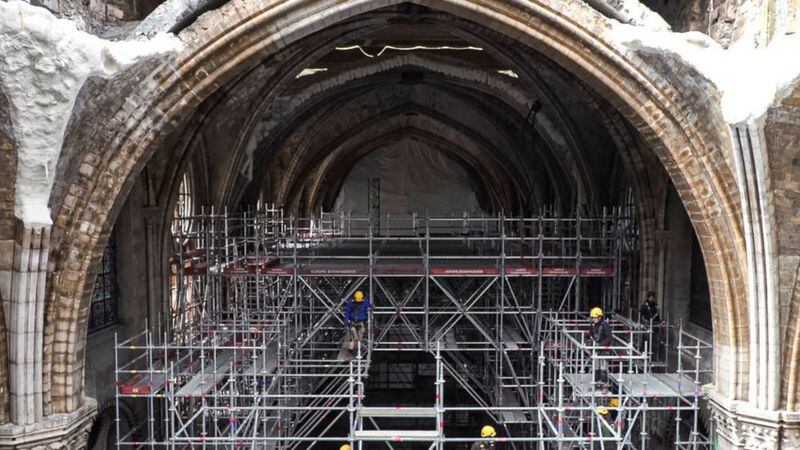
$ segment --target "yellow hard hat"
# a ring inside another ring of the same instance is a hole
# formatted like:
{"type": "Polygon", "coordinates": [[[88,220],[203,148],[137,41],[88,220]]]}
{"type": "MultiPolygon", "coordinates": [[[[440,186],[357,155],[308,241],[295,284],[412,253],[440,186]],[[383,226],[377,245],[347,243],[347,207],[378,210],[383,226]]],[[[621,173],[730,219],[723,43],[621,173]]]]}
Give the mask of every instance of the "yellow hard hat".
{"type": "Polygon", "coordinates": [[[619,399],[615,398],[612,398],[609,403],[609,406],[613,408],[615,408],[619,407],[620,404],[619,399]]]}
{"type": "Polygon", "coordinates": [[[601,317],[603,316],[603,312],[601,308],[599,307],[595,307],[591,309],[590,313],[590,317],[593,318],[601,317]]]}
{"type": "Polygon", "coordinates": [[[356,290],[354,294],[354,299],[356,302],[360,302],[364,300],[364,295],[363,291],[359,290],[356,290]]]}
{"type": "Polygon", "coordinates": [[[490,425],[486,425],[482,427],[481,432],[481,437],[485,438],[488,437],[494,437],[496,436],[496,432],[494,428],[490,425]]]}
{"type": "Polygon", "coordinates": [[[339,450],[351,450],[351,446],[349,444],[345,444],[341,446],[339,450]]]}
{"type": "Polygon", "coordinates": [[[609,412],[607,408],[602,406],[597,408],[597,412],[602,415],[607,415],[609,412]]]}

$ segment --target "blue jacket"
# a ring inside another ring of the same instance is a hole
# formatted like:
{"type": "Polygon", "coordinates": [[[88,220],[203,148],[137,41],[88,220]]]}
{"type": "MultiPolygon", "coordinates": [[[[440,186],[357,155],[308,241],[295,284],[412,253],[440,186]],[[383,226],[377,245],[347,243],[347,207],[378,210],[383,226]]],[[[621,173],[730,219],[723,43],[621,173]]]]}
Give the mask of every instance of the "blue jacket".
{"type": "Polygon", "coordinates": [[[353,299],[349,299],[346,303],[345,308],[345,325],[347,326],[352,321],[367,321],[368,317],[368,310],[373,307],[369,299],[365,298],[362,302],[356,303],[353,299]]]}

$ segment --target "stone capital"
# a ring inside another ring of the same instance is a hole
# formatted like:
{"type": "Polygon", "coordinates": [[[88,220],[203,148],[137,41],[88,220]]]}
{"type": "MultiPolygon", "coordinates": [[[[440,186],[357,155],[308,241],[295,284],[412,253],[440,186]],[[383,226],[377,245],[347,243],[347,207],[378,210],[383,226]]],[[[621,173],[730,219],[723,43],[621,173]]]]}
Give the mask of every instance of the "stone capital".
{"type": "Polygon", "coordinates": [[[0,424],[0,450],[83,450],[87,448],[88,442],[88,437],[94,418],[97,413],[96,401],[87,397],[85,404],[79,409],[71,413],[49,415],[40,422],[30,425],[0,424]]]}
{"type": "Polygon", "coordinates": [[[715,439],[719,449],[744,450],[786,450],[800,448],[800,413],[777,410],[773,411],[761,410],[753,407],[746,402],[727,400],[711,392],[709,396],[709,404],[714,427],[715,439]]]}

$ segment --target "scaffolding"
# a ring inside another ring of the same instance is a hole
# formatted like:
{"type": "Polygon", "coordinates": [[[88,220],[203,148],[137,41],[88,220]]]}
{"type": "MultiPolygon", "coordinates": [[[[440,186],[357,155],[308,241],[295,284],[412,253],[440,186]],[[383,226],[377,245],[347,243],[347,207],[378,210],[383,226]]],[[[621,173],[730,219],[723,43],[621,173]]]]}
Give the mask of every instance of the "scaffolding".
{"type": "Polygon", "coordinates": [[[710,448],[700,417],[703,384],[709,375],[700,362],[712,347],[678,327],[636,324],[616,314],[611,320],[614,344],[599,349],[587,335],[588,315],[579,312],[600,304],[607,312],[619,308],[627,246],[636,233],[633,219],[615,209],[594,217],[565,218],[545,213],[533,218],[473,217],[422,218],[417,216],[370,218],[325,214],[307,219],[290,218],[274,207],[237,215],[211,210],[178,219],[169,319],[162,325],[115,343],[117,409],[123,401],[142,411],[147,420],[126,431],[117,417],[118,448],[213,448],[280,449],[333,448],[348,442],[355,449],[380,447],[400,448],[411,442],[432,449],[465,448],[477,438],[446,434],[448,419],[462,413],[481,413],[499,428],[497,442],[512,449],[710,448]],[[365,385],[376,352],[422,352],[434,359],[433,396],[425,405],[365,405],[365,385]],[[351,352],[345,350],[343,308],[356,290],[363,290],[373,302],[364,338],[351,352]],[[452,382],[471,399],[470,404],[445,402],[445,382],[452,382]],[[650,430],[674,423],[669,443],[653,442],[650,430]],[[678,337],[671,361],[660,338],[678,337]]]}

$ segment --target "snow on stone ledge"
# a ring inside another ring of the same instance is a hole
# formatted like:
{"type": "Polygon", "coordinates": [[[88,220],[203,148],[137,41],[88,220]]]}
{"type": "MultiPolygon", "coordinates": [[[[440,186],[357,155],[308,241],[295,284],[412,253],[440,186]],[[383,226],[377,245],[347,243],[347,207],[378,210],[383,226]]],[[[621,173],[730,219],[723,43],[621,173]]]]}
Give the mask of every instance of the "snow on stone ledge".
{"type": "Polygon", "coordinates": [[[74,22],[56,17],[45,8],[35,7],[22,1],[0,2],[0,87],[11,105],[11,117],[18,143],[15,215],[27,225],[36,226],[52,224],[48,204],[56,166],[62,147],[65,132],[77,95],[87,79],[92,76],[109,78],[146,57],[177,53],[182,47],[181,41],[173,35],[160,34],[147,41],[108,41],[79,30],[74,22]]]}
{"type": "Polygon", "coordinates": [[[648,31],[637,27],[621,24],[614,24],[611,36],[621,48],[631,51],[672,54],[694,68],[716,86],[722,96],[720,108],[724,118],[730,125],[745,122],[758,122],[772,105],[776,104],[789,95],[800,80],[800,34],[787,34],[775,36],[766,48],[759,49],[741,45],[735,45],[726,50],[708,36],[697,32],[681,33],[648,31]]]}

